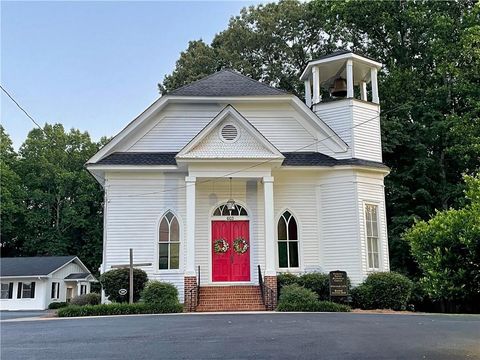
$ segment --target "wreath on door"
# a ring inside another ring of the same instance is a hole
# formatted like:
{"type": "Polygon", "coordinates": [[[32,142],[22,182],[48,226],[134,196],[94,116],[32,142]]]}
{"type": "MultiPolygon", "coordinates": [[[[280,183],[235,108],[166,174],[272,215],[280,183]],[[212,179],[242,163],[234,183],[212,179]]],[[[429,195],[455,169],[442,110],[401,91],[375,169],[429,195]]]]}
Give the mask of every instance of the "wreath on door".
{"type": "Polygon", "coordinates": [[[243,254],[247,252],[249,245],[245,238],[239,237],[234,240],[233,245],[234,251],[239,254],[243,254]]]}
{"type": "Polygon", "coordinates": [[[217,253],[225,253],[227,252],[229,248],[229,244],[228,243],[225,239],[221,238],[214,241],[214,252],[217,253]]]}

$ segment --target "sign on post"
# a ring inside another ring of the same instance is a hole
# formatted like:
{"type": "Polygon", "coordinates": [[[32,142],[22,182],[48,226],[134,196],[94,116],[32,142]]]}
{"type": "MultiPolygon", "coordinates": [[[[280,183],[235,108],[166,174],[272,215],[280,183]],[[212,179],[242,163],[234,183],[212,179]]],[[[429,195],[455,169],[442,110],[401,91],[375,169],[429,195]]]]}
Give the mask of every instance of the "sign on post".
{"type": "Polygon", "coordinates": [[[127,293],[127,289],[121,288],[123,289],[119,289],[118,293],[120,294],[118,295],[125,296],[127,293]]]}
{"type": "Polygon", "coordinates": [[[347,274],[345,271],[341,271],[337,270],[338,271],[332,271],[329,273],[330,293],[330,297],[348,297],[348,283],[347,274]]]}

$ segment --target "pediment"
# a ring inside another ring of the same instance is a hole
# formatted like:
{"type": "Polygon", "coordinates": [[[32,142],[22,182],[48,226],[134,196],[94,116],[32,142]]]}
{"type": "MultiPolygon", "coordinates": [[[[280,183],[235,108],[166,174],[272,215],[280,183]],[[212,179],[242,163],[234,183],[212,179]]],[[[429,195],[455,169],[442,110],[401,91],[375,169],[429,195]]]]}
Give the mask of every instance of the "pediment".
{"type": "Polygon", "coordinates": [[[284,159],[283,155],[244,117],[232,106],[228,105],[177,154],[176,159],[236,159],[240,160],[245,159],[284,159]]]}

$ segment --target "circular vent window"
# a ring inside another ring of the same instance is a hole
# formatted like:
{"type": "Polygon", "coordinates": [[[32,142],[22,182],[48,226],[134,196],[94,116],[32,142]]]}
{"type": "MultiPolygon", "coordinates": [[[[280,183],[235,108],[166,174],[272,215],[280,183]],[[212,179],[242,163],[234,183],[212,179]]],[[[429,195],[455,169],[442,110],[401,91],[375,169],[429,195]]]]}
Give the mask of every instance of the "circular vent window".
{"type": "Polygon", "coordinates": [[[227,124],[221,128],[221,130],[220,134],[223,141],[228,142],[233,142],[237,140],[238,136],[238,130],[235,126],[231,124],[227,124]]]}

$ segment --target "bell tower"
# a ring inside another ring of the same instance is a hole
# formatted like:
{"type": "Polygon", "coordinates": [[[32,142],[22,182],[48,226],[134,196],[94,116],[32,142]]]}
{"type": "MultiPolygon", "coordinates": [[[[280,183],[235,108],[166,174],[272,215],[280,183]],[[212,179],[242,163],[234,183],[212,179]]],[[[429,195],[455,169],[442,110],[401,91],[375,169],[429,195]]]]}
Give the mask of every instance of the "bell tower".
{"type": "Polygon", "coordinates": [[[381,162],[382,158],[380,123],[380,111],[378,90],[377,73],[383,64],[349,51],[339,51],[309,62],[301,77],[305,84],[305,102],[321,120],[331,127],[350,147],[346,154],[339,154],[338,158],[356,158],[381,162]]]}

